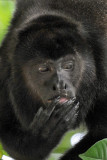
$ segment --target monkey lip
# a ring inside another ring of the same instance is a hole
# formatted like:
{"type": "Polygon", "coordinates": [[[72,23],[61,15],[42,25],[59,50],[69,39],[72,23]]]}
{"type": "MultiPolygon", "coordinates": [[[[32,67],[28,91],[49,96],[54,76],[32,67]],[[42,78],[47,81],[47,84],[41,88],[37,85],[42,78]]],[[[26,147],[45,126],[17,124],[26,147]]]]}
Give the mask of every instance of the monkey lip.
{"type": "Polygon", "coordinates": [[[50,103],[54,100],[58,98],[59,98],[59,103],[63,103],[69,100],[71,98],[65,95],[61,95],[61,96],[58,95],[53,97],[49,99],[48,98],[48,103],[50,103]]]}
{"type": "Polygon", "coordinates": [[[64,103],[68,101],[69,99],[65,97],[61,97],[59,101],[60,103],[64,103]]]}

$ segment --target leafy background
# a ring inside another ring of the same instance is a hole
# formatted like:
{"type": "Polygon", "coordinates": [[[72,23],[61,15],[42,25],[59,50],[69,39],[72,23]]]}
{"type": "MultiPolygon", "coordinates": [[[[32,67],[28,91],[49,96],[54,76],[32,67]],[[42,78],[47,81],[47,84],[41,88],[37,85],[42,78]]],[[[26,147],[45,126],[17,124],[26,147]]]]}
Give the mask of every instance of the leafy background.
{"type": "Polygon", "coordinates": [[[12,14],[14,10],[15,6],[14,8],[15,4],[14,1],[10,0],[0,0],[0,44],[2,40],[3,39],[5,34],[6,34],[7,30],[7,28],[9,25],[10,19],[11,21],[12,14]]]}

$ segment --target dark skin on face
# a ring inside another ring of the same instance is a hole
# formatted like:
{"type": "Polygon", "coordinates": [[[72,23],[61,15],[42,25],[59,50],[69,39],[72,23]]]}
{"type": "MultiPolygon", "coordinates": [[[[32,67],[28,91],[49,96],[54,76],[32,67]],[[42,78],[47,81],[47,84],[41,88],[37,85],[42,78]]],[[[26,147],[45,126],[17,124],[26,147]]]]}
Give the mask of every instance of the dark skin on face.
{"type": "MultiPolygon", "coordinates": [[[[79,70],[81,66],[81,63],[79,63],[79,58],[77,61],[77,57],[72,54],[68,54],[68,55],[62,57],[56,60],[49,59],[44,57],[36,57],[35,59],[31,60],[24,65],[23,70],[23,74],[24,80],[28,88],[34,97],[38,95],[40,100],[41,102],[42,100],[42,106],[38,111],[30,127],[32,128],[32,125],[34,128],[35,122],[42,120],[41,121],[41,125],[39,121],[38,123],[38,127],[36,124],[36,128],[35,132],[39,133],[40,127],[41,126],[43,126],[48,123],[50,126],[54,121],[54,125],[58,123],[62,116],[65,117],[65,122],[67,121],[67,123],[65,123],[65,128],[70,129],[68,128],[74,127],[75,124],[77,119],[79,106],[79,102],[76,99],[75,95],[76,91],[74,86],[72,85],[77,85],[76,80],[78,81],[77,77],[78,77],[80,73],[79,70]],[[59,118],[57,119],[54,117],[58,116],[59,118]],[[61,117],[59,115],[60,113],[61,117]]],[[[47,132],[45,136],[45,130],[43,130],[43,137],[48,135],[47,132]]],[[[48,131],[50,134],[52,130],[49,130],[49,127],[47,126],[48,131]]],[[[61,125],[62,123],[64,121],[61,121],[61,125]]],[[[53,129],[52,126],[51,129],[53,129]]]]}
{"type": "MultiPolygon", "coordinates": [[[[46,59],[38,59],[41,61],[35,64],[35,60],[31,61],[24,67],[24,70],[25,82],[26,80],[29,87],[33,92],[37,92],[40,96],[41,100],[43,100],[43,103],[51,103],[51,101],[60,96],[60,98],[59,103],[64,102],[70,99],[71,98],[75,97],[75,89],[73,85],[73,81],[76,75],[75,74],[75,69],[76,71],[79,64],[76,65],[75,63],[74,56],[72,55],[68,55],[55,61],[46,59]],[[73,76],[74,74],[74,78],[73,76]],[[72,80],[71,78],[72,76],[72,80]],[[48,90],[48,94],[47,92],[48,90]]],[[[77,73],[78,75],[78,72],[77,73]]]]}

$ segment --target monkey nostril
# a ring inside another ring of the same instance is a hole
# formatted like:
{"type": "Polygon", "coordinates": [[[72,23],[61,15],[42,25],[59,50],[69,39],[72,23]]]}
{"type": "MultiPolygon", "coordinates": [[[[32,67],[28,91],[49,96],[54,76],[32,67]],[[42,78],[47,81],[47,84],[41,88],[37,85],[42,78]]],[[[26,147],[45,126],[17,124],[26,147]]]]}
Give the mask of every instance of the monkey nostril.
{"type": "Polygon", "coordinates": [[[53,87],[54,92],[56,89],[55,84],[53,87]]]}
{"type": "Polygon", "coordinates": [[[67,89],[67,85],[65,83],[64,89],[67,89]]]}
{"type": "Polygon", "coordinates": [[[62,91],[62,89],[66,90],[67,89],[67,85],[62,83],[63,84],[58,85],[60,84],[55,85],[54,84],[52,88],[53,90],[54,91],[61,89],[62,91]]]}

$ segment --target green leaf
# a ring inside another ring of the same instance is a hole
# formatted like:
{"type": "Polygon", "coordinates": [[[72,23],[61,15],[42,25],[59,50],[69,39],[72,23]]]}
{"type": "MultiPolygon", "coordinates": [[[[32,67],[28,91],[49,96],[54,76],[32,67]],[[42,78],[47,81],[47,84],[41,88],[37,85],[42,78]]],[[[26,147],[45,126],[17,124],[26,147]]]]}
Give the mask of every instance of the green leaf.
{"type": "Polygon", "coordinates": [[[79,157],[83,160],[107,160],[107,138],[105,139],[104,139],[100,141],[99,141],[96,143],[89,149],[84,153],[79,155],[79,157]]]}

